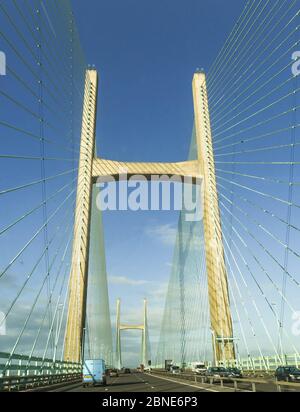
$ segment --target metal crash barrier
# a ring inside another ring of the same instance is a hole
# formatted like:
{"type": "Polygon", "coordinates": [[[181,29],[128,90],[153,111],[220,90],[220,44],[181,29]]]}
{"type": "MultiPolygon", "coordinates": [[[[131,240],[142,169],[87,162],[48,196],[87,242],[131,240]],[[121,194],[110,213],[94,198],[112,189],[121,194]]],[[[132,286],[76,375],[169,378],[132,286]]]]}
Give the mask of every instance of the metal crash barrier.
{"type": "Polygon", "coordinates": [[[296,383],[279,381],[272,381],[260,379],[248,378],[238,378],[228,377],[224,378],[220,377],[216,378],[212,377],[208,377],[199,375],[182,373],[180,374],[173,374],[165,371],[159,370],[152,370],[151,374],[171,377],[175,379],[192,381],[193,383],[205,385],[217,385],[221,387],[225,387],[234,389],[236,391],[242,390],[246,390],[245,388],[241,388],[241,384],[249,385],[249,390],[253,392],[257,392],[257,385],[274,385],[274,391],[282,392],[283,388],[291,389],[300,391],[300,383],[296,383]],[[233,388],[227,385],[225,385],[229,383],[233,384],[233,388]]]}

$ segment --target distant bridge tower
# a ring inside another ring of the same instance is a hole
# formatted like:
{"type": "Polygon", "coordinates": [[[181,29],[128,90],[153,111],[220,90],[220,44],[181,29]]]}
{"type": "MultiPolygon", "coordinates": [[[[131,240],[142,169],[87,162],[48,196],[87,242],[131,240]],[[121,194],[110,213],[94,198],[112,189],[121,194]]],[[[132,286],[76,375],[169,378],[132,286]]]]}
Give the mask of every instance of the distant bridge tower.
{"type": "Polygon", "coordinates": [[[120,303],[121,303],[119,298],[117,301],[116,324],[116,366],[119,370],[122,368],[121,339],[121,330],[142,330],[141,357],[141,361],[144,366],[147,366],[149,361],[148,356],[148,352],[147,339],[148,335],[147,314],[147,301],[148,300],[144,299],[143,322],[142,324],[134,325],[130,325],[121,323],[120,303]]]}

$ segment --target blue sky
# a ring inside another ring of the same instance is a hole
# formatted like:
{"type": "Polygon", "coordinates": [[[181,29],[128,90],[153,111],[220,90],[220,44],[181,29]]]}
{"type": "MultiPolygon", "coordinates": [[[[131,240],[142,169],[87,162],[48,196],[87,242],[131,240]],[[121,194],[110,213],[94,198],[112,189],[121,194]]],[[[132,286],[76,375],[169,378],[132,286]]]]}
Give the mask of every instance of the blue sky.
{"type": "Polygon", "coordinates": [[[121,0],[106,1],[90,0],[84,2],[80,0],[73,0],[73,7],[87,61],[96,65],[101,77],[100,88],[100,99],[97,136],[99,151],[102,156],[125,160],[146,160],[168,161],[186,159],[192,130],[193,114],[191,91],[191,83],[193,74],[197,67],[209,68],[232,28],[244,5],[243,1],[232,0],[228,3],[220,0],[205,1],[193,0],[184,1],[158,0],[151,1],[121,0]]]}
{"type": "MultiPolygon", "coordinates": [[[[83,48],[88,62],[95,65],[100,74],[99,102],[97,134],[98,154],[103,157],[127,161],[179,161],[187,159],[193,125],[193,109],[191,83],[194,71],[199,67],[208,70],[242,10],[245,2],[238,0],[225,1],[175,0],[111,0],[107,1],[91,0],[73,0],[73,6],[83,48]]],[[[149,301],[149,318],[151,338],[157,340],[167,284],[170,274],[178,217],[177,212],[104,212],[104,232],[112,314],[115,312],[116,297],[122,298],[123,321],[136,322],[142,318],[142,298],[147,297],[149,301]]],[[[138,360],[139,335],[135,332],[126,332],[123,342],[124,360],[134,365],[138,360]]]]}

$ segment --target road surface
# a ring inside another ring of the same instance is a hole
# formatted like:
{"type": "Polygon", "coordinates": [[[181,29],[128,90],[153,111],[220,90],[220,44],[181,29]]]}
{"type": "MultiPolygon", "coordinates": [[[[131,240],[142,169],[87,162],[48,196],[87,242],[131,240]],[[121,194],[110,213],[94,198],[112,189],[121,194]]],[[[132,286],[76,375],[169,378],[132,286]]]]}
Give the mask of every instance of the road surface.
{"type": "MultiPolygon", "coordinates": [[[[108,378],[107,386],[92,386],[84,388],[82,384],[83,383],[71,384],[49,391],[56,392],[103,392],[101,393],[126,392],[133,393],[138,392],[149,393],[172,392],[234,392],[234,384],[229,382],[224,383],[224,388],[217,384],[212,385],[206,384],[196,383],[192,381],[182,380],[178,377],[174,376],[157,376],[139,373],[132,373],[130,374],[121,374],[116,378],[108,378]]],[[[273,392],[277,390],[276,386],[271,381],[267,381],[263,384],[257,384],[256,387],[257,392],[273,392]]],[[[251,392],[252,390],[250,383],[239,382],[239,391],[244,392],[251,392]]],[[[282,391],[299,392],[300,390],[300,385],[299,388],[282,388],[282,391]]]]}
{"type": "Polygon", "coordinates": [[[69,385],[59,389],[53,390],[53,392],[107,392],[105,393],[114,392],[147,392],[149,393],[170,392],[232,392],[232,389],[223,388],[219,388],[212,385],[205,385],[205,387],[200,384],[196,385],[192,382],[179,382],[175,379],[171,378],[162,378],[140,373],[133,373],[129,374],[121,374],[116,378],[109,378],[107,386],[103,387],[101,386],[83,388],[82,384],[69,385]]]}

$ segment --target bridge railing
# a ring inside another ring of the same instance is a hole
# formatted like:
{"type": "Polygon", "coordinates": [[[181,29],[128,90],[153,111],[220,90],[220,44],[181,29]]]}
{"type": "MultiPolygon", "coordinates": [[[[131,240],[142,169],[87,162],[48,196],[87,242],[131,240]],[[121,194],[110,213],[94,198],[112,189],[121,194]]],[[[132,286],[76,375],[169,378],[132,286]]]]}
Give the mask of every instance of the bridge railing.
{"type": "Polygon", "coordinates": [[[294,366],[298,368],[300,365],[300,358],[299,354],[294,353],[296,354],[284,355],[280,357],[276,356],[271,356],[242,358],[238,360],[235,360],[223,362],[219,362],[219,366],[230,367],[237,367],[244,371],[274,371],[280,366],[294,366]]]}
{"type": "Polygon", "coordinates": [[[274,391],[282,392],[282,389],[285,388],[300,391],[300,384],[296,383],[273,380],[266,379],[259,379],[247,377],[243,378],[225,377],[210,377],[189,373],[183,373],[175,375],[169,372],[160,370],[154,370],[150,373],[159,375],[171,377],[177,379],[191,381],[197,384],[199,383],[203,385],[208,384],[213,385],[217,385],[223,387],[231,387],[234,391],[243,390],[249,390],[256,393],[257,389],[258,385],[274,385],[274,391]],[[230,383],[233,386],[229,386],[230,383]]]}
{"type": "MultiPolygon", "coordinates": [[[[254,357],[242,358],[233,360],[223,361],[218,362],[218,366],[231,367],[236,367],[240,369],[244,372],[272,372],[276,370],[279,366],[291,366],[300,367],[300,356],[298,352],[293,354],[286,354],[282,356],[274,356],[254,357]]],[[[192,368],[192,363],[187,363],[186,369],[191,370],[192,368]]],[[[213,366],[212,362],[204,362],[209,367],[213,366]]],[[[161,369],[165,366],[161,365],[157,365],[156,367],[161,369]]]]}
{"type": "Polygon", "coordinates": [[[17,376],[8,376],[0,378],[0,392],[8,391],[36,390],[37,387],[45,388],[54,386],[61,384],[66,385],[64,384],[79,382],[82,376],[81,373],[70,373],[68,374],[62,374],[52,375],[54,374],[46,375],[39,375],[17,376]]]}
{"type": "Polygon", "coordinates": [[[32,376],[36,377],[39,376],[56,376],[77,375],[82,373],[82,365],[77,363],[67,362],[55,360],[17,354],[10,355],[9,353],[0,352],[0,379],[11,377],[18,378],[32,376]]]}

